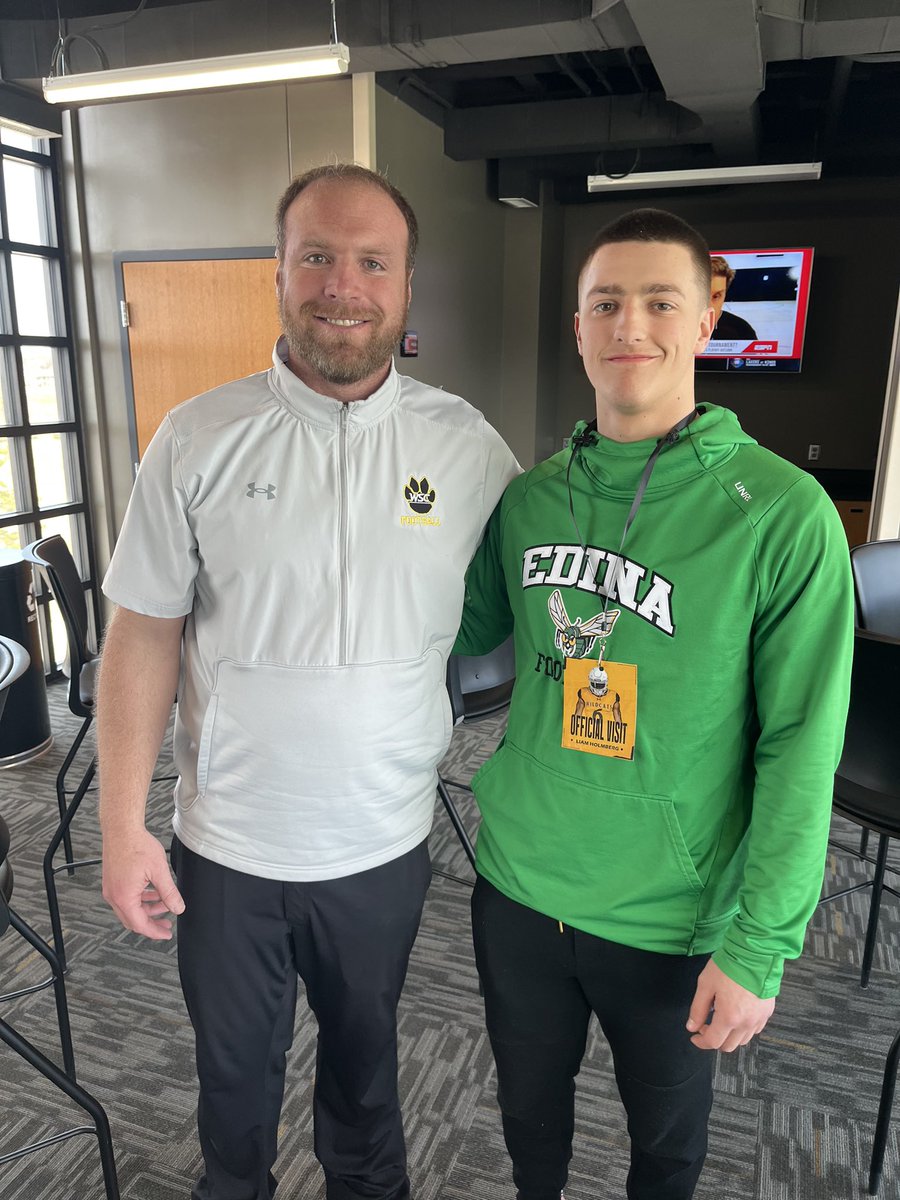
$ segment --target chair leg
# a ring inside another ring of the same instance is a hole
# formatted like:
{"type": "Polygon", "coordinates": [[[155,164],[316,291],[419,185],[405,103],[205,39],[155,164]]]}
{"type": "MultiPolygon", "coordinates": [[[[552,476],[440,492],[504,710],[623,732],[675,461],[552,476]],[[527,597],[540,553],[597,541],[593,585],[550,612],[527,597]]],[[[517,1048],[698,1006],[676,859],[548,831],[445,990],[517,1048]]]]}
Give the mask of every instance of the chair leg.
{"type": "MultiPolygon", "coordinates": [[[[60,821],[64,821],[66,810],[66,792],[65,787],[67,774],[76,756],[93,721],[93,716],[88,716],[83,722],[69,750],[57,775],[56,784],[57,799],[60,821]]],[[[65,860],[69,867],[68,874],[74,874],[74,857],[70,834],[67,827],[63,840],[65,860]]]]}
{"type": "Polygon", "coordinates": [[[463,824],[455,805],[443,781],[439,776],[437,787],[438,792],[450,820],[456,832],[460,842],[473,869],[475,868],[475,851],[470,838],[463,824]]]}
{"type": "Polygon", "coordinates": [[[46,942],[11,909],[9,911],[10,924],[27,942],[45,958],[51,968],[62,1054],[65,1072],[72,1082],[76,1083],[76,1072],[67,999],[63,969],[58,956],[46,942]]]}
{"type": "Polygon", "coordinates": [[[98,1101],[4,1021],[0,1020],[0,1039],[84,1110],[88,1113],[93,1121],[97,1138],[107,1200],[119,1200],[120,1196],[110,1129],[107,1115],[98,1101]]]}
{"type": "Polygon", "coordinates": [[[861,988],[868,986],[875,946],[888,849],[890,840],[888,835],[880,835],[874,876],[872,882],[872,894],[861,971],[861,988]]]}
{"type": "Polygon", "coordinates": [[[43,862],[43,869],[54,948],[63,972],[66,968],[66,959],[53,861],[56,852],[60,844],[65,840],[68,830],[84,796],[93,780],[96,769],[96,756],[91,761],[46,851],[43,862]]]}
{"type": "Polygon", "coordinates": [[[871,1156],[868,1186],[868,1191],[872,1196],[877,1193],[882,1173],[888,1132],[894,1097],[897,1071],[900,1058],[900,1031],[893,1041],[886,1060],[881,1094],[871,1156]]]}
{"type": "Polygon", "coordinates": [[[869,835],[870,831],[864,827],[861,831],[859,849],[859,857],[862,858],[866,855],[868,847],[869,835]]]}

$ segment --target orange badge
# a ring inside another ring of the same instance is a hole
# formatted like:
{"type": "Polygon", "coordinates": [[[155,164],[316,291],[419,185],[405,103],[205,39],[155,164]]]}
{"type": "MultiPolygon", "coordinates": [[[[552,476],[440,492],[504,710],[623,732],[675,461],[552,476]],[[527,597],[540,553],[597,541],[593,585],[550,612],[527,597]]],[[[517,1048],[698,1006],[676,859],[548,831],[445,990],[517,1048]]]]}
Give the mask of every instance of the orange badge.
{"type": "Polygon", "coordinates": [[[637,665],[607,661],[600,665],[594,660],[567,658],[565,662],[563,704],[562,746],[567,749],[630,760],[634,758],[637,706],[637,665]]]}

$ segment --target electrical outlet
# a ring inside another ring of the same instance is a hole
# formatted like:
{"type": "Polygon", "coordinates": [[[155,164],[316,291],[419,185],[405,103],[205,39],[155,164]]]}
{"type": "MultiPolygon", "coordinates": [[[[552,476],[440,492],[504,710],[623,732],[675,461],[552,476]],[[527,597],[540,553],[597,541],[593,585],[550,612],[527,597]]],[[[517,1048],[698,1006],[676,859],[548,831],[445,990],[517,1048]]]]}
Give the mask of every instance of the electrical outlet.
{"type": "Polygon", "coordinates": [[[808,448],[808,461],[817,461],[820,456],[820,445],[816,444],[810,444],[808,448]]]}

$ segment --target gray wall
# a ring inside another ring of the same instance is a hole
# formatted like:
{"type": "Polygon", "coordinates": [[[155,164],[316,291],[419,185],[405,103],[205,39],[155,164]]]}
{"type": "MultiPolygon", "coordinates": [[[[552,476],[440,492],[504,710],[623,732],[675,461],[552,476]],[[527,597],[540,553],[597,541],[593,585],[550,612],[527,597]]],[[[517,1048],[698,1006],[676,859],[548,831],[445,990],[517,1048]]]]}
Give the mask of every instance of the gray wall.
{"type": "Polygon", "coordinates": [[[64,139],[67,225],[72,261],[72,279],[81,392],[84,405],[99,568],[103,569],[132,487],[132,471],[113,256],[117,252],[272,245],[273,213],[277,197],[295,173],[325,160],[353,158],[351,82],[349,78],[190,96],[158,98],[84,108],[77,114],[77,127],[64,139]],[[82,196],[75,186],[80,173],[82,196]]]}
{"type": "Polygon", "coordinates": [[[629,193],[626,199],[566,206],[562,313],[558,327],[560,344],[556,441],[569,433],[576,419],[594,414],[594,398],[575,348],[570,317],[576,306],[576,278],[581,256],[593,233],[602,225],[634,207],[652,206],[669,209],[698,227],[713,247],[745,248],[812,245],[815,250],[803,369],[799,375],[759,377],[712,373],[697,376],[697,398],[732,407],[746,429],[764,445],[804,467],[809,443],[821,445],[820,469],[869,472],[875,465],[898,291],[900,182],[887,178],[782,185],[746,185],[703,194],[689,190],[629,193]]]}
{"type": "Polygon", "coordinates": [[[563,210],[551,201],[549,188],[544,188],[540,209],[507,210],[505,215],[502,367],[501,388],[502,409],[499,427],[524,467],[549,456],[556,449],[555,436],[557,401],[556,386],[559,355],[558,322],[562,296],[563,210]]]}
{"type": "Polygon", "coordinates": [[[442,131],[382,89],[376,88],[376,164],[407,197],[415,210],[421,226],[420,252],[413,280],[413,297],[408,326],[419,334],[419,358],[397,360],[401,372],[461,395],[481,410],[498,428],[507,423],[501,407],[504,234],[505,209],[487,196],[484,163],[456,163],[444,157],[442,131]]]}

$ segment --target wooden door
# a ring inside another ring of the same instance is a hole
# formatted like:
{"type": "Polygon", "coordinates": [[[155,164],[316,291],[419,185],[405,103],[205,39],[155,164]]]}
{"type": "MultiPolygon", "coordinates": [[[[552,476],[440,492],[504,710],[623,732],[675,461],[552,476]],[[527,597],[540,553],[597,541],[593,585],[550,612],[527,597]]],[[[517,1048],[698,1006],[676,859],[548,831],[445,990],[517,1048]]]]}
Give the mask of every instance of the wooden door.
{"type": "Polygon", "coordinates": [[[166,412],[185,400],[218,385],[267,368],[280,329],[275,292],[275,260],[271,258],[220,258],[158,261],[126,261],[122,263],[124,290],[129,315],[128,338],[138,455],[142,455],[166,412]]]}

